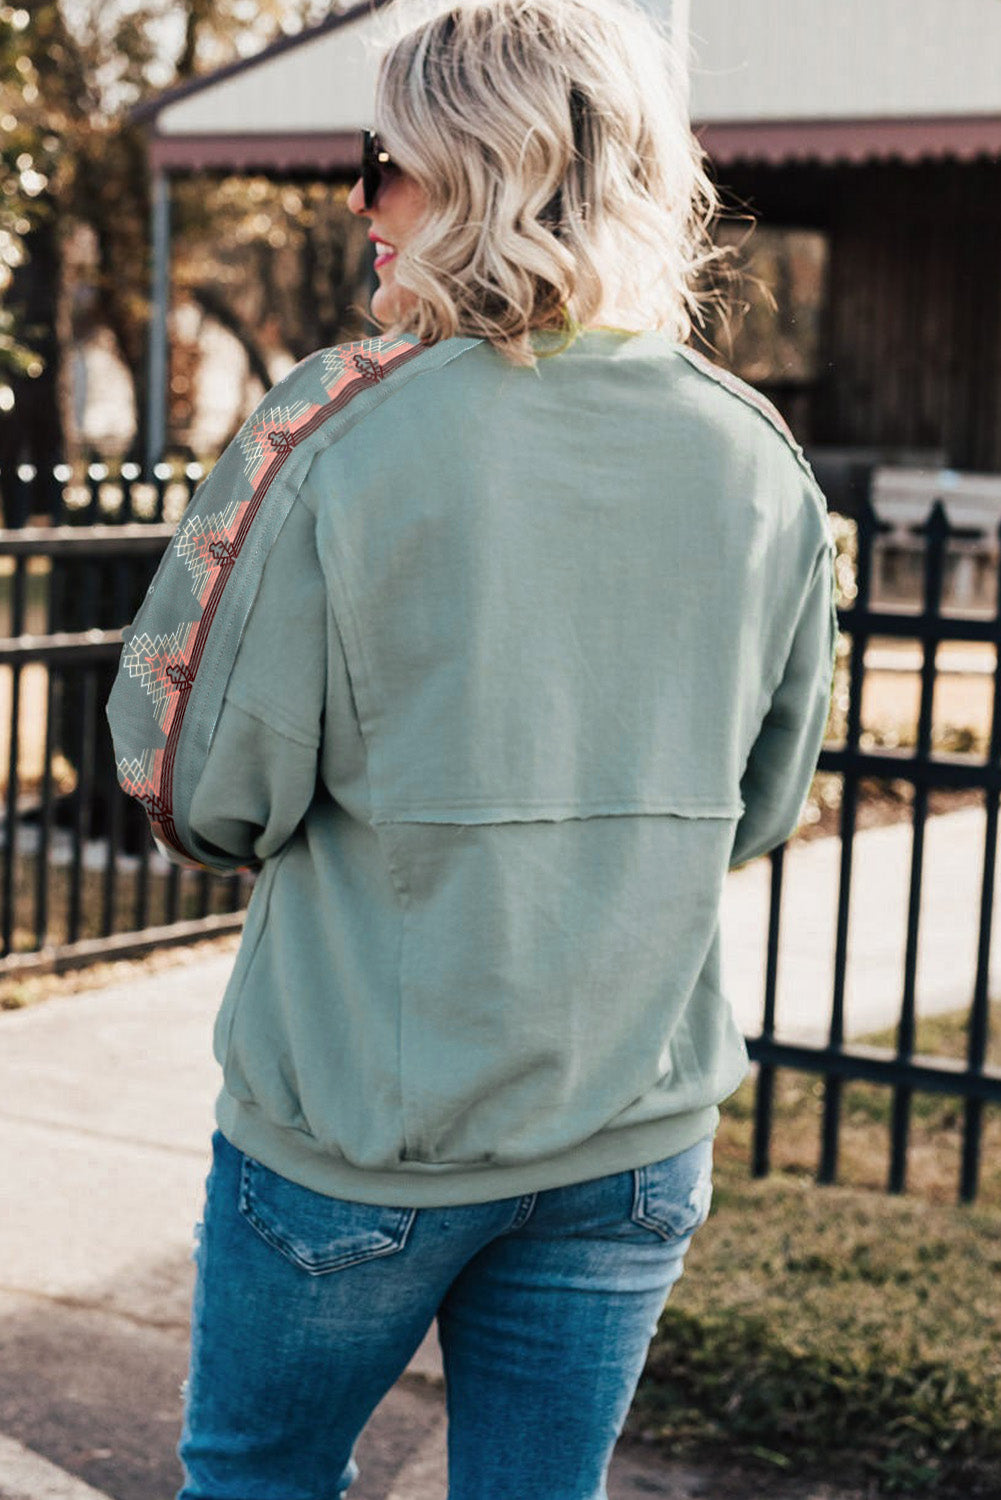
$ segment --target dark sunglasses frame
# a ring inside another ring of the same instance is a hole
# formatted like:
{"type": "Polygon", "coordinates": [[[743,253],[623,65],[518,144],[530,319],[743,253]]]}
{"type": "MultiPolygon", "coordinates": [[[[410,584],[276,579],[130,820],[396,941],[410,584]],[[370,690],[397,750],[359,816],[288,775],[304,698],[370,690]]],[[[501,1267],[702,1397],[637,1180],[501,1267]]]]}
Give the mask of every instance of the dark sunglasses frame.
{"type": "Polygon", "coordinates": [[[363,206],[368,211],[374,206],[383,182],[384,174],[400,170],[386,151],[377,132],[364,128],[361,133],[361,173],[363,192],[363,206]]]}
{"type": "MultiPolygon", "coordinates": [[[[383,182],[384,175],[401,170],[386,151],[378,133],[364,128],[361,132],[361,173],[363,192],[363,208],[370,211],[374,206],[383,182]]],[[[583,124],[586,114],[587,103],[584,94],[574,85],[570,92],[570,108],[576,154],[581,154],[583,124]]]]}

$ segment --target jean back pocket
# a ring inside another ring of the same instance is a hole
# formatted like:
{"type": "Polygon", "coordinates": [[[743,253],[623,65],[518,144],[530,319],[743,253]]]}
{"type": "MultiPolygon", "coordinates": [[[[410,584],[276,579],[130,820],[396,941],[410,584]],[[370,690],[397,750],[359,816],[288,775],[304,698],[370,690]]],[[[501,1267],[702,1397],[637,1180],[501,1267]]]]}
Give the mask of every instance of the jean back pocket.
{"type": "Polygon", "coordinates": [[[401,1251],[406,1242],[418,1210],[363,1203],[329,1197],[286,1179],[250,1157],[243,1156],[238,1204],[241,1215],[267,1243],[308,1274],[320,1275],[401,1251]]]}
{"type": "Polygon", "coordinates": [[[665,1240],[690,1235],[704,1223],[711,1211],[713,1138],[707,1137],[678,1154],[633,1170],[634,1188],[630,1217],[635,1224],[648,1228],[665,1240]]]}

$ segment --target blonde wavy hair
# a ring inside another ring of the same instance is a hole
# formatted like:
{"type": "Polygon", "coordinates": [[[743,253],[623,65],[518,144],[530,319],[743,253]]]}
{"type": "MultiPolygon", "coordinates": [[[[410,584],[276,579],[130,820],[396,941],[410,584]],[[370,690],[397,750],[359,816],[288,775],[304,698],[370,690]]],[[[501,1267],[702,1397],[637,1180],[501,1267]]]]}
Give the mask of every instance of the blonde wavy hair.
{"type": "Polygon", "coordinates": [[[532,329],[561,329],[565,337],[549,354],[567,347],[581,329],[611,317],[622,331],[663,330],[685,343],[714,294],[697,288],[703,270],[728,252],[713,245],[710,228],[721,205],[687,118],[686,64],[665,29],[634,0],[455,0],[446,6],[431,0],[402,0],[388,8],[395,31],[380,59],[373,123],[393,160],[426,191],[430,210],[395,260],[395,281],[417,301],[384,331],[391,336],[410,331],[429,343],[457,335],[485,337],[515,365],[535,366],[532,329]]]}

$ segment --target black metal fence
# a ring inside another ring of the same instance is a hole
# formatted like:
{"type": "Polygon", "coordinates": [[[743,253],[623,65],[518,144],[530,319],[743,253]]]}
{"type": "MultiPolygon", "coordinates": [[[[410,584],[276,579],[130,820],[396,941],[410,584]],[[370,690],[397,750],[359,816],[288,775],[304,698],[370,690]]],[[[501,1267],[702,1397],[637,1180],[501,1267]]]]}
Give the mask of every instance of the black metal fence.
{"type": "MultiPolygon", "coordinates": [[[[871,590],[876,543],[889,528],[872,507],[872,467],[843,466],[830,474],[814,459],[834,515],[854,521],[854,557],[838,620],[850,648],[842,744],[829,737],[817,769],[841,777],[840,849],[835,950],[827,1041],[823,1046],[784,1040],[776,1033],[776,1003],[785,848],[772,853],[762,1032],[748,1041],[757,1068],[753,1152],[755,1174],[769,1171],[778,1070],[806,1071],[824,1080],[818,1178],[831,1183],[837,1175],[843,1089],[848,1080],[869,1080],[893,1091],[889,1189],[905,1188],[912,1100],[916,1090],[954,1096],[964,1111],[960,1195],[967,1201],[977,1194],[984,1107],[1001,1101],[1001,1072],[986,1063],[990,1019],[989,966],[1001,758],[1001,572],[991,611],[945,611],[942,590],[951,526],[939,500],[919,528],[924,554],[923,596],[917,609],[873,604],[871,590]],[[986,809],[975,982],[970,999],[965,1062],[916,1055],[916,977],[925,831],[929,792],[936,788],[977,789],[986,809]],[[883,779],[913,786],[911,856],[903,982],[894,1047],[880,1050],[846,1040],[845,1001],[850,893],[860,787],[883,779]],[[938,644],[957,640],[995,648],[990,735],[985,756],[932,752],[932,712],[938,644]],[[867,646],[874,637],[906,637],[921,644],[920,705],[915,746],[902,749],[864,747],[861,714],[867,646]]],[[[5,782],[0,878],[0,977],[29,970],[56,969],[238,929],[253,879],[180,870],[164,861],[151,842],[143,812],[119,792],[103,711],[118,659],[121,624],[131,618],[201,472],[195,465],[178,474],[163,464],[149,485],[127,468],[113,476],[104,464],[80,472],[61,467],[43,474],[26,467],[0,481],[5,516],[0,545],[0,763],[5,782]]],[[[987,538],[998,571],[996,533],[987,538]]]]}
{"type": "Polygon", "coordinates": [[[785,1068],[817,1074],[824,1080],[818,1180],[829,1183],[836,1180],[844,1084],[851,1079],[880,1083],[892,1091],[889,1191],[905,1189],[912,1106],[916,1091],[945,1094],[963,1102],[960,1200],[977,1197],[984,1105],[1001,1102],[1001,1071],[986,1062],[990,1017],[989,968],[1001,767],[1001,587],[1001,527],[982,537],[997,574],[992,611],[987,616],[943,610],[943,586],[948,542],[954,535],[968,542],[970,527],[951,527],[941,498],[935,499],[923,523],[911,529],[923,537],[924,571],[919,609],[875,607],[871,599],[874,551],[879,535],[893,528],[876,514],[871,497],[872,469],[849,471],[845,482],[825,484],[832,506],[856,520],[853,600],[838,611],[840,629],[851,641],[843,744],[824,744],[817,770],[841,775],[840,849],[834,965],[827,1045],[809,1046],[776,1038],[776,1002],[785,847],[772,852],[762,1034],[748,1040],[750,1055],[757,1064],[752,1170],[760,1177],[769,1171],[777,1070],[785,1068]],[[931,789],[981,790],[986,814],[980,883],[975,981],[969,1003],[965,1061],[916,1055],[916,980],[925,834],[931,789]],[[851,881],[860,785],[866,780],[908,782],[913,789],[911,851],[903,980],[894,1048],[850,1045],[845,1036],[845,993],[851,881]],[[945,642],[976,643],[994,648],[991,719],[986,755],[932,751],[932,708],[938,672],[936,647],[945,642]],[[861,747],[861,715],[867,646],[874,636],[917,640],[922,652],[916,744],[905,749],[861,747]]]}
{"type": "Polygon", "coordinates": [[[218,876],[173,867],[155,850],[143,811],[119,791],[104,709],[120,653],[122,624],[132,617],[202,471],[196,464],[179,473],[161,464],[153,481],[144,484],[129,465],[113,474],[105,463],[81,469],[60,466],[45,471],[23,464],[15,474],[0,476],[5,524],[0,534],[0,785],[3,795],[0,859],[0,976],[59,969],[239,929],[252,882],[248,875],[218,876]]]}

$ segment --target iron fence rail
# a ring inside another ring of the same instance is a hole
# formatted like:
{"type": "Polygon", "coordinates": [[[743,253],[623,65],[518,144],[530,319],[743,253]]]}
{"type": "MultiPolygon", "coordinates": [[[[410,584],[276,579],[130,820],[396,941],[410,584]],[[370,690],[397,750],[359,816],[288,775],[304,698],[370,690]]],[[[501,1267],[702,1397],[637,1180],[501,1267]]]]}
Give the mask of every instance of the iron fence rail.
{"type": "Polygon", "coordinates": [[[120,525],[94,524],[51,526],[26,526],[14,529],[0,529],[0,554],[13,557],[39,556],[53,558],[83,552],[92,557],[102,557],[127,555],[148,557],[162,552],[174,533],[175,525],[168,523],[129,522],[120,525]]]}
{"type": "MultiPolygon", "coordinates": [[[[5,681],[6,790],[3,797],[0,857],[0,978],[68,968],[239,929],[253,878],[185,871],[167,864],[153,846],[143,813],[120,792],[102,711],[120,654],[122,623],[134,614],[176,523],[162,519],[167,477],[144,493],[148,519],[110,524],[100,518],[101,466],[97,466],[86,504],[77,507],[75,524],[66,524],[64,500],[57,507],[57,525],[40,524],[26,477],[19,492],[4,488],[7,519],[27,521],[0,529],[0,556],[6,568],[1,616],[9,634],[0,635],[0,675],[5,681]]],[[[190,483],[172,498],[179,513],[190,496],[190,483]]],[[[133,512],[132,491],[120,486],[125,516],[133,512]]]]}
{"type": "Polygon", "coordinates": [[[784,847],[772,852],[763,1024],[760,1036],[748,1039],[749,1054],[757,1063],[752,1169],[759,1176],[769,1171],[776,1070],[784,1067],[816,1073],[825,1080],[818,1180],[836,1181],[844,1082],[867,1079],[892,1089],[891,1147],[887,1188],[894,1193],[905,1190],[913,1095],[918,1091],[942,1092],[963,1100],[964,1114],[959,1192],[962,1202],[977,1196],[984,1104],[1001,1102],[1001,1073],[985,1064],[989,1029],[989,969],[1001,763],[1001,564],[992,618],[977,620],[942,612],[943,557],[951,528],[940,498],[920,528],[925,537],[923,602],[919,612],[907,614],[874,608],[870,601],[874,540],[883,525],[866,490],[857,506],[856,596],[851,607],[838,610],[839,626],[851,639],[847,717],[844,746],[822,749],[817,769],[841,775],[840,855],[833,982],[827,1046],[798,1046],[777,1038],[775,1008],[779,953],[779,921],[784,871],[784,847]],[[978,920],[976,975],[970,1004],[965,1065],[915,1054],[918,935],[929,789],[938,788],[982,788],[986,815],[978,920]],[[908,781],[914,788],[903,983],[894,1050],[882,1053],[845,1043],[845,990],[851,881],[859,787],[865,777],[908,781]],[[936,648],[942,641],[987,641],[996,647],[989,747],[984,761],[932,754],[932,706],[937,675],[936,648]],[[861,750],[861,708],[866,644],[872,634],[916,637],[923,650],[916,742],[913,752],[861,750]]]}
{"type": "Polygon", "coordinates": [[[23,635],[0,639],[0,666],[19,666],[34,662],[43,662],[53,665],[88,661],[117,660],[121,648],[122,630],[95,630],[72,633],[67,632],[41,636],[23,635]]]}

